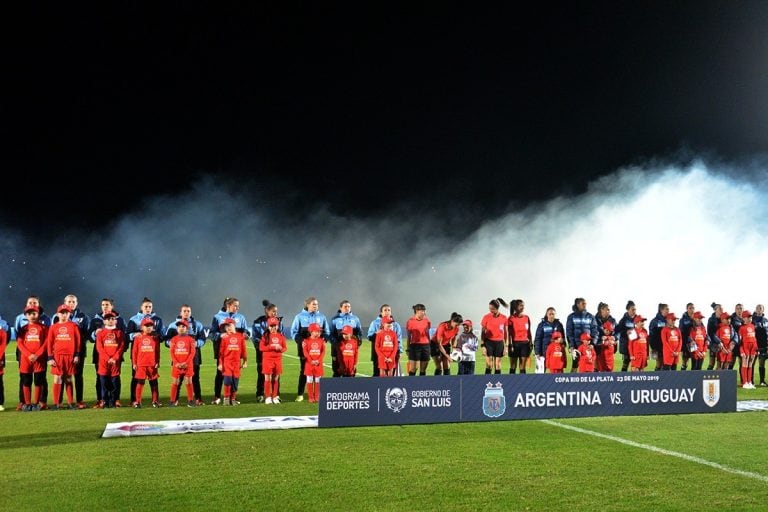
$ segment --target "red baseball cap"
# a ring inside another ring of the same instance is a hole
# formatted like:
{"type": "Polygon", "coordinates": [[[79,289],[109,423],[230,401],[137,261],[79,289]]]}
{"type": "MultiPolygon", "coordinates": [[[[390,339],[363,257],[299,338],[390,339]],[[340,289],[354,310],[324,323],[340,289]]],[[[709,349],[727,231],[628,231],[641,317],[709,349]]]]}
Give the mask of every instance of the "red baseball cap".
{"type": "Polygon", "coordinates": [[[613,326],[612,322],[608,321],[606,321],[605,323],[604,321],[603,328],[606,330],[611,331],[613,330],[613,326]]]}
{"type": "Polygon", "coordinates": [[[584,333],[581,333],[580,338],[581,341],[587,340],[591,340],[591,336],[590,333],[586,332],[582,332],[584,333]]]}
{"type": "Polygon", "coordinates": [[[32,312],[32,311],[40,313],[39,312],[39,308],[36,306],[29,306],[25,308],[24,313],[32,312]]]}
{"type": "Polygon", "coordinates": [[[221,322],[220,326],[220,330],[222,330],[229,324],[236,325],[236,322],[234,318],[228,317],[221,322]]]}
{"type": "Polygon", "coordinates": [[[752,317],[752,313],[748,310],[743,310],[742,315],[741,313],[742,318],[752,317]]]}
{"type": "Polygon", "coordinates": [[[71,312],[73,311],[65,304],[60,304],[57,309],[57,313],[66,312],[72,313],[71,312]]]}
{"type": "Polygon", "coordinates": [[[311,332],[322,332],[322,327],[317,323],[313,323],[308,326],[308,331],[311,332]]]}
{"type": "Polygon", "coordinates": [[[633,321],[634,323],[638,323],[643,322],[647,320],[647,318],[643,317],[644,316],[638,314],[634,316],[633,321]]]}
{"type": "Polygon", "coordinates": [[[723,312],[720,316],[720,318],[721,320],[730,319],[730,315],[727,313],[723,312]]]}
{"type": "Polygon", "coordinates": [[[553,340],[562,339],[562,335],[559,331],[555,331],[551,336],[551,340],[553,340]]]}
{"type": "Polygon", "coordinates": [[[675,314],[676,313],[670,312],[665,317],[666,320],[676,320],[678,319],[675,314]]]}
{"type": "Polygon", "coordinates": [[[473,325],[472,321],[469,319],[467,319],[463,321],[462,325],[466,325],[467,326],[472,327],[473,325]]]}
{"type": "Polygon", "coordinates": [[[115,318],[119,315],[118,314],[116,311],[112,310],[103,314],[103,317],[104,319],[109,318],[115,318]]]}
{"type": "Polygon", "coordinates": [[[141,322],[140,326],[154,326],[154,321],[151,319],[153,318],[144,318],[141,322]]]}
{"type": "Polygon", "coordinates": [[[695,311],[693,315],[693,318],[698,319],[702,319],[706,317],[699,311],[695,311]]]}
{"type": "Polygon", "coordinates": [[[271,317],[267,319],[267,326],[278,326],[279,324],[279,319],[275,317],[271,317]]]}
{"type": "Polygon", "coordinates": [[[185,327],[189,328],[189,322],[185,319],[181,319],[176,322],[177,327],[181,325],[185,326],[185,327]]]}
{"type": "Polygon", "coordinates": [[[383,316],[381,320],[381,323],[384,324],[389,324],[393,323],[393,320],[391,316],[383,316]]]}
{"type": "Polygon", "coordinates": [[[349,335],[353,334],[353,330],[352,326],[348,325],[344,325],[341,330],[341,333],[344,334],[349,334],[349,335]]]}

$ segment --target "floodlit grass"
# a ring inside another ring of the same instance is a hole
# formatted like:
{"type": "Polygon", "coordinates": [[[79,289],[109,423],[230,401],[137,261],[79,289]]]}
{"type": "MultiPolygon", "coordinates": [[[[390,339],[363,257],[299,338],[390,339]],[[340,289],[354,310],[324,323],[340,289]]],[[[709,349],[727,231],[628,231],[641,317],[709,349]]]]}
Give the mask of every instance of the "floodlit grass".
{"type": "MultiPolygon", "coordinates": [[[[105,423],[126,421],[317,414],[316,404],[294,403],[298,360],[287,357],[281,405],[255,404],[255,358],[241,382],[241,407],[222,407],[98,410],[21,413],[0,412],[0,509],[5,510],[274,510],[601,510],[765,510],[768,493],[768,445],[760,440],[768,417],[764,412],[721,414],[586,418],[544,421],[511,421],[401,426],[230,432],[100,439],[105,423]],[[555,424],[563,424],[685,454],[737,470],[763,475],[763,479],[731,473],[700,463],[561,428],[555,424]]],[[[6,406],[14,405],[18,378],[11,349],[6,377],[6,406]]],[[[203,393],[210,401],[214,372],[211,364],[203,367],[203,393]]],[[[86,365],[86,399],[93,401],[93,365],[86,365]]],[[[739,398],[768,399],[766,388],[739,392],[739,398]]],[[[161,377],[161,394],[167,403],[168,370],[161,377]]],[[[370,374],[370,362],[362,362],[359,371],[370,374]]]]}

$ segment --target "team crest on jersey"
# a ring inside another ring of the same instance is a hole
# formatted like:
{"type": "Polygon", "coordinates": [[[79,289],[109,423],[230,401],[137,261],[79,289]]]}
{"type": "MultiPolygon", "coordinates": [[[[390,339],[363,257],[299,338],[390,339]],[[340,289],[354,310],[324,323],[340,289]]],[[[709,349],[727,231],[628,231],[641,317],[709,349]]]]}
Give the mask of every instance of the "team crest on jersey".
{"type": "Polygon", "coordinates": [[[720,383],[719,379],[703,379],[703,398],[706,405],[710,407],[714,407],[719,401],[720,397],[720,383]]]}
{"type": "Polygon", "coordinates": [[[385,394],[385,402],[387,407],[395,413],[399,412],[407,406],[408,399],[407,390],[403,388],[394,387],[396,388],[388,388],[385,394]]]}
{"type": "Polygon", "coordinates": [[[506,407],[506,403],[502,385],[499,381],[495,385],[489,382],[487,383],[483,399],[483,414],[493,418],[501,416],[504,414],[506,407]]]}

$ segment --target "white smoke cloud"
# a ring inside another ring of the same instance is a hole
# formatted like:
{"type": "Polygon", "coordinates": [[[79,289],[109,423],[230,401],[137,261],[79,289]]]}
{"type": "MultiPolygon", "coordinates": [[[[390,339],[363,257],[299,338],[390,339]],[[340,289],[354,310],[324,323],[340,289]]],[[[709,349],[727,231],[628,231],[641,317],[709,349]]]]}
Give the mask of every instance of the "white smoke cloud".
{"type": "MultiPolygon", "coordinates": [[[[433,323],[447,319],[453,310],[478,322],[491,298],[522,298],[535,325],[548,306],[554,306],[564,321],[576,296],[586,298],[591,312],[600,300],[610,304],[614,317],[621,317],[627,299],[635,300],[642,315],[653,316],[658,302],[666,302],[679,316],[689,301],[708,316],[711,301],[721,302],[727,312],[739,301],[749,310],[764,299],[767,281],[761,265],[767,259],[765,170],[694,164],[686,167],[664,166],[627,168],[594,182],[586,194],[538,203],[488,222],[463,241],[436,234],[450,232],[439,218],[421,218],[400,212],[386,218],[353,219],[336,216],[322,209],[298,218],[284,215],[280,207],[253,204],[253,196],[217,188],[212,179],[185,193],[150,200],[139,213],[129,214],[97,233],[65,233],[41,247],[22,234],[5,229],[1,268],[7,292],[0,298],[1,316],[10,320],[21,310],[27,294],[39,294],[48,313],[69,293],[76,293],[85,312],[94,314],[102,297],[114,297],[122,315],[135,315],[144,296],[152,298],[156,310],[166,321],[174,318],[181,304],[190,303],[197,318],[208,323],[226,296],[237,296],[249,321],[262,314],[261,299],[270,298],[289,320],[300,310],[307,295],[317,296],[325,314],[332,317],[340,300],[348,298],[365,326],[377,313],[381,303],[390,303],[401,322],[411,315],[411,304],[423,302],[433,323]]],[[[469,215],[482,214],[483,205],[457,199],[457,207],[466,207],[469,215]]]]}

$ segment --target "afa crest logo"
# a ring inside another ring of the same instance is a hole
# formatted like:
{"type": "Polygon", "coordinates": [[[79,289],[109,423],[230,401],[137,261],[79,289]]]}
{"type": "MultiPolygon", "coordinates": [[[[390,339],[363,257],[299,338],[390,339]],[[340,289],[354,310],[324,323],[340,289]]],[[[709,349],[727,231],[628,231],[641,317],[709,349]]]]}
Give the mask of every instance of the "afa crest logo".
{"type": "Polygon", "coordinates": [[[403,388],[394,387],[396,388],[388,388],[385,394],[385,402],[387,407],[395,413],[399,412],[407,406],[408,399],[407,390],[403,388]]]}
{"type": "Polygon", "coordinates": [[[499,381],[495,385],[489,382],[487,383],[483,399],[483,407],[482,407],[484,415],[494,418],[502,416],[506,409],[506,403],[502,385],[499,381]]]}

